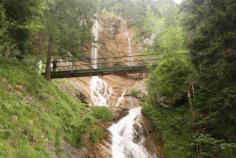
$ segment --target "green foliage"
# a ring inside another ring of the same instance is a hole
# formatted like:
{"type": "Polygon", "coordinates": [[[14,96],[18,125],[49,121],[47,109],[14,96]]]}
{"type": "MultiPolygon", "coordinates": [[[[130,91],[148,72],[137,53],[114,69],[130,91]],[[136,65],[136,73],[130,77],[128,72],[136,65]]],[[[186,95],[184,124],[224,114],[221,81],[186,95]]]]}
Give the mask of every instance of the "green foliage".
{"type": "Polygon", "coordinates": [[[229,158],[233,157],[236,153],[236,143],[230,143],[223,141],[225,140],[220,140],[213,137],[208,134],[199,134],[201,135],[197,135],[195,139],[196,145],[197,143],[201,145],[201,153],[203,157],[207,157],[211,158],[218,157],[229,157],[229,158]]]}
{"type": "Polygon", "coordinates": [[[199,3],[194,2],[190,2],[186,4],[186,15],[187,13],[185,23],[186,23],[186,27],[192,33],[189,39],[189,47],[191,51],[192,61],[197,70],[200,75],[200,80],[201,84],[210,88],[221,88],[222,86],[226,86],[233,83],[235,80],[236,69],[235,70],[236,64],[231,60],[236,59],[235,54],[233,50],[235,49],[235,15],[233,9],[233,7],[235,11],[235,2],[230,0],[219,2],[214,2],[206,0],[199,3]],[[197,28],[195,27],[195,23],[199,24],[197,28]],[[224,85],[221,84],[224,83],[224,85]]]}
{"type": "Polygon", "coordinates": [[[235,129],[236,128],[231,126],[231,125],[236,123],[235,112],[234,108],[235,102],[236,87],[232,85],[232,87],[225,88],[221,91],[216,91],[212,88],[211,90],[204,87],[200,87],[196,92],[194,100],[194,104],[196,107],[198,111],[197,112],[197,117],[195,121],[195,126],[200,129],[204,129],[205,132],[208,132],[216,138],[226,139],[224,140],[227,142],[234,142],[235,129]]]}
{"type": "Polygon", "coordinates": [[[57,154],[61,154],[59,153],[63,152],[62,144],[61,143],[62,139],[61,132],[60,131],[56,131],[55,136],[55,150],[57,154]]]}
{"type": "Polygon", "coordinates": [[[143,108],[142,112],[143,112],[144,115],[150,119],[154,127],[156,132],[163,141],[164,146],[164,156],[168,158],[192,158],[196,157],[195,153],[192,151],[191,146],[192,136],[191,132],[188,127],[188,118],[189,120],[188,112],[184,107],[180,107],[172,109],[165,109],[161,107],[156,108],[151,105],[146,104],[143,108]]]}
{"type": "MultiPolygon", "coordinates": [[[[164,2],[159,1],[156,3],[150,3],[147,7],[146,13],[146,17],[143,22],[143,26],[140,32],[140,35],[143,36],[144,40],[149,40],[151,41],[147,43],[147,47],[151,46],[152,49],[155,49],[159,51],[160,42],[164,41],[162,38],[167,35],[167,36],[170,35],[170,32],[175,32],[171,35],[175,35],[172,37],[181,37],[183,36],[178,36],[179,33],[181,28],[176,27],[178,22],[176,16],[179,9],[172,0],[168,1],[162,1],[164,2]]],[[[177,42],[174,43],[177,44],[177,42]]]]}
{"type": "Polygon", "coordinates": [[[29,46],[30,30],[29,26],[33,20],[34,16],[37,16],[35,11],[33,11],[38,9],[39,3],[42,1],[26,0],[19,1],[13,0],[2,0],[0,4],[1,23],[1,34],[3,38],[0,42],[2,46],[1,51],[3,51],[5,57],[6,56],[15,56],[20,59],[21,59],[24,53],[26,53],[29,46]]]}
{"type": "Polygon", "coordinates": [[[61,57],[65,57],[72,56],[77,57],[81,56],[81,52],[83,47],[88,44],[91,38],[90,29],[92,25],[92,21],[97,9],[96,8],[96,1],[88,0],[89,1],[79,0],[69,0],[71,1],[63,0],[58,0],[48,4],[48,9],[46,9],[43,18],[47,17],[47,21],[44,24],[46,28],[45,32],[46,31],[51,31],[46,35],[52,37],[53,41],[51,44],[53,45],[53,49],[54,55],[57,55],[61,57]]]}
{"type": "Polygon", "coordinates": [[[4,52],[0,54],[0,57],[7,56],[7,52],[4,51],[7,49],[11,49],[9,48],[11,45],[9,42],[9,38],[7,34],[8,24],[9,26],[7,19],[6,21],[6,16],[4,10],[2,6],[0,6],[0,52],[4,52]]]}
{"type": "Polygon", "coordinates": [[[102,139],[104,135],[104,129],[98,125],[97,124],[96,120],[93,116],[89,115],[88,115],[84,117],[76,128],[74,135],[75,143],[76,146],[79,147],[84,146],[88,146],[92,143],[96,143],[102,139]]]}
{"type": "MultiPolygon", "coordinates": [[[[173,26],[175,27],[168,27],[168,29],[164,32],[163,36],[159,37],[159,49],[158,47],[157,51],[167,54],[180,53],[182,53],[186,52],[186,47],[185,43],[186,39],[185,33],[182,28],[183,27],[177,26],[173,26]]],[[[177,55],[179,54],[175,54],[177,55]]]]}
{"type": "Polygon", "coordinates": [[[111,121],[113,118],[113,114],[111,110],[109,108],[105,107],[93,107],[91,111],[92,111],[91,115],[95,117],[97,119],[101,121],[111,121]]]}
{"type": "Polygon", "coordinates": [[[143,21],[144,21],[145,15],[146,10],[147,6],[143,0],[134,0],[136,1],[128,0],[124,1],[114,0],[104,0],[102,1],[101,2],[101,8],[104,9],[104,8],[117,14],[119,14],[126,19],[126,22],[131,26],[135,26],[133,27],[139,26],[140,28],[143,21]],[[130,9],[131,8],[133,9],[130,9]]]}
{"type": "Polygon", "coordinates": [[[53,1],[51,0],[11,0],[2,0],[0,3],[0,23],[1,21],[0,30],[0,49],[2,57],[17,57],[18,59],[22,59],[29,54],[36,54],[37,61],[39,58],[44,59],[45,57],[45,52],[47,52],[47,46],[51,44],[54,55],[65,57],[71,56],[80,57],[82,50],[90,41],[92,37],[90,31],[94,15],[97,11],[96,1],[92,0],[68,0],[70,1],[62,0],[53,1]],[[49,43],[49,37],[53,40],[49,43]]]}
{"type": "MultiPolygon", "coordinates": [[[[44,80],[43,77],[31,72],[26,66],[19,62],[13,60],[9,61],[5,60],[0,60],[0,80],[2,84],[0,86],[0,157],[3,158],[48,158],[52,157],[48,148],[49,144],[54,145],[57,153],[59,154],[63,154],[64,149],[61,142],[66,141],[67,143],[74,144],[74,135],[78,129],[83,130],[85,128],[90,131],[91,142],[97,142],[101,137],[103,129],[97,124],[93,124],[96,118],[92,117],[92,126],[87,126],[87,121],[82,117],[87,111],[84,105],[74,98],[64,93],[55,85],[44,80]]],[[[79,137],[84,137],[85,133],[81,133],[79,137]]]]}
{"type": "Polygon", "coordinates": [[[142,93],[141,90],[133,88],[133,89],[130,90],[129,95],[133,97],[138,98],[142,97],[142,93]]]}
{"type": "Polygon", "coordinates": [[[148,81],[148,99],[149,103],[159,106],[158,104],[160,104],[164,106],[169,106],[174,105],[180,100],[187,96],[187,93],[189,85],[192,80],[192,71],[191,64],[187,62],[184,58],[182,59],[178,57],[167,57],[166,59],[162,59],[158,66],[151,74],[148,81]]]}
{"type": "Polygon", "coordinates": [[[235,157],[235,151],[226,147],[224,151],[221,147],[223,143],[226,146],[235,144],[236,139],[236,134],[234,125],[236,124],[236,119],[235,115],[236,111],[235,107],[236,103],[235,101],[236,91],[235,83],[236,79],[235,50],[235,26],[236,18],[235,14],[236,6],[236,2],[231,0],[219,1],[201,0],[203,1],[185,1],[183,8],[185,15],[183,19],[185,26],[189,33],[189,38],[188,47],[190,51],[191,60],[198,74],[197,85],[198,86],[194,96],[194,106],[196,112],[196,116],[194,124],[198,132],[196,141],[199,142],[202,152],[198,154],[203,157],[235,157]]]}
{"type": "Polygon", "coordinates": [[[104,130],[99,124],[101,123],[99,122],[110,121],[113,119],[113,114],[111,110],[109,108],[105,107],[91,107],[90,111],[78,124],[75,128],[74,133],[74,143],[77,147],[86,146],[88,147],[91,143],[98,143],[105,135],[104,130]]]}
{"type": "Polygon", "coordinates": [[[154,4],[148,6],[147,14],[147,18],[145,22],[145,26],[147,25],[150,29],[150,34],[154,37],[152,42],[148,44],[146,51],[151,52],[158,54],[161,58],[156,69],[152,73],[149,78],[148,83],[148,89],[149,93],[148,98],[148,102],[151,104],[159,106],[159,105],[167,107],[172,106],[176,104],[182,104],[186,101],[187,93],[189,86],[193,79],[194,71],[190,62],[187,54],[186,43],[186,33],[183,29],[178,23],[178,20],[174,14],[177,14],[178,8],[172,1],[166,2],[162,1],[154,5],[154,4]]]}
{"type": "Polygon", "coordinates": [[[145,2],[142,0],[134,0],[136,1],[130,0],[123,1],[115,0],[104,0],[101,2],[101,6],[102,10],[104,8],[109,11],[116,13],[117,15],[121,15],[123,19],[124,18],[128,25],[129,26],[136,30],[136,31],[137,36],[135,37],[141,41],[142,41],[143,37],[149,36],[150,34],[150,30],[152,30],[153,26],[149,23],[150,24],[145,23],[145,22],[147,18],[146,12],[147,12],[149,4],[155,4],[152,2],[145,2]]]}

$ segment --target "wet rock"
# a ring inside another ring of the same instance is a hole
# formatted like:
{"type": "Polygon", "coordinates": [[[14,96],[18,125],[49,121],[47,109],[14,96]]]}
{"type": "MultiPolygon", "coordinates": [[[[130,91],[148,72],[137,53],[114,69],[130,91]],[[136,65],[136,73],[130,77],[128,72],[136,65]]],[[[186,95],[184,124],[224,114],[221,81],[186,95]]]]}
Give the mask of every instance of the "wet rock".
{"type": "Polygon", "coordinates": [[[141,142],[141,138],[143,137],[143,131],[139,124],[134,124],[134,127],[135,131],[133,141],[138,144],[139,143],[141,142]]]}
{"type": "Polygon", "coordinates": [[[79,92],[77,95],[76,93],[76,97],[79,98],[82,103],[87,103],[88,104],[89,103],[87,99],[87,98],[83,93],[79,92]]]}
{"type": "Polygon", "coordinates": [[[143,127],[144,131],[145,138],[146,138],[144,142],[143,143],[151,155],[153,155],[153,157],[164,158],[163,142],[161,136],[157,134],[156,130],[154,130],[149,120],[143,116],[141,123],[143,127]]]}

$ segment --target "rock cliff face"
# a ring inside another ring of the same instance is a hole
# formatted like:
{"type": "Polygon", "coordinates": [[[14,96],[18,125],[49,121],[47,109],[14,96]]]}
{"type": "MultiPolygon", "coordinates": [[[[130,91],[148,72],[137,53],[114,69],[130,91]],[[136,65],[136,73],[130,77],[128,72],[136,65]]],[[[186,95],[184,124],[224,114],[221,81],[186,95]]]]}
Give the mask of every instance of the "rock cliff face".
{"type": "MultiPolygon", "coordinates": [[[[98,48],[98,67],[102,65],[99,64],[103,62],[102,66],[129,65],[135,64],[135,62],[139,57],[134,55],[138,55],[141,53],[142,49],[141,45],[135,41],[135,36],[133,30],[127,26],[126,22],[120,17],[112,13],[108,15],[100,14],[98,21],[99,25],[98,32],[98,40],[96,44],[98,48]]],[[[126,107],[128,101],[125,99],[120,100],[118,105],[117,103],[120,97],[124,94],[124,98],[127,98],[126,94],[132,85],[136,83],[136,81],[145,77],[141,74],[133,74],[135,75],[130,75],[116,76],[112,75],[108,76],[99,76],[104,80],[113,88],[113,92],[110,101],[110,107],[119,106],[126,107]]],[[[69,81],[78,89],[79,89],[82,94],[88,98],[87,101],[89,101],[90,93],[89,86],[89,82],[91,78],[87,77],[82,78],[75,78],[69,81]]],[[[91,49],[87,52],[86,56],[91,57],[91,49]]]]}
{"type": "Polygon", "coordinates": [[[99,20],[100,27],[99,32],[99,57],[104,58],[109,58],[113,57],[115,59],[109,59],[109,62],[117,62],[117,64],[119,64],[124,65],[124,61],[126,65],[131,64],[133,64],[135,57],[128,57],[131,56],[140,54],[141,50],[142,50],[141,45],[137,42],[136,42],[134,37],[134,33],[131,28],[129,28],[124,20],[120,17],[116,15],[112,14],[108,16],[102,16],[99,20]],[[124,56],[124,58],[115,58],[118,57],[122,57],[120,56],[124,56]]]}

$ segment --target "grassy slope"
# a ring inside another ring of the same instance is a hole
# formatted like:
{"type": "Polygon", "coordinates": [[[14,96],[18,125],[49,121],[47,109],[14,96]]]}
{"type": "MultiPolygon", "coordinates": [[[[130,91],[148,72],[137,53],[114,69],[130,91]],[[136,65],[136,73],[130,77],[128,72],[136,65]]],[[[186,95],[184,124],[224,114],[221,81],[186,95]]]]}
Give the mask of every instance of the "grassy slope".
{"type": "MultiPolygon", "coordinates": [[[[97,118],[93,114],[95,110],[91,110],[91,114],[85,106],[77,100],[61,91],[57,86],[44,80],[43,77],[33,73],[25,66],[17,61],[13,62],[0,61],[0,158],[46,158],[51,157],[48,151],[48,144],[52,144],[55,148],[57,152],[63,152],[60,145],[62,139],[72,144],[79,146],[83,145],[83,141],[90,140],[95,143],[103,136],[102,128],[96,124],[97,119],[103,120],[104,118],[97,118]],[[88,133],[85,129],[91,129],[88,133]]],[[[106,112],[109,117],[104,119],[111,119],[112,117],[107,109],[101,110],[106,112]]]]}
{"type": "Polygon", "coordinates": [[[150,119],[156,131],[161,137],[163,141],[164,146],[163,146],[165,158],[192,158],[197,157],[192,153],[191,149],[191,145],[190,147],[192,137],[187,124],[188,121],[186,121],[188,117],[186,114],[186,110],[182,107],[176,108],[177,109],[168,110],[160,107],[156,108],[153,108],[155,107],[149,105],[145,105],[143,109],[143,112],[146,117],[150,119]]]}

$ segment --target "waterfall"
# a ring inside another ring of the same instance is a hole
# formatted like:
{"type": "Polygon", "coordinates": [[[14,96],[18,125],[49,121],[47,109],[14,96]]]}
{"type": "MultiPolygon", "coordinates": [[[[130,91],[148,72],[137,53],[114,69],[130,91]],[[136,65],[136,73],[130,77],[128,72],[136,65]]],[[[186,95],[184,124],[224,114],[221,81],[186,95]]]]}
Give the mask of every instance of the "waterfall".
{"type": "MultiPolygon", "coordinates": [[[[113,92],[112,87],[108,85],[108,83],[97,76],[93,76],[89,83],[90,91],[91,102],[95,105],[98,106],[108,106],[109,104],[110,97],[111,97],[113,92]]],[[[92,60],[91,58],[92,67],[95,69],[99,68],[98,67],[98,50],[99,44],[98,46],[99,34],[99,21],[97,20],[95,20],[92,30],[92,33],[94,37],[94,41],[92,46],[91,55],[92,60]]]]}
{"type": "Polygon", "coordinates": [[[135,63],[132,62],[134,61],[132,55],[132,43],[131,38],[128,31],[128,27],[125,33],[125,35],[127,39],[128,49],[127,53],[129,58],[128,59],[128,65],[131,66],[135,63]]]}
{"type": "Polygon", "coordinates": [[[99,68],[98,67],[98,61],[97,63],[98,59],[98,47],[99,31],[99,23],[97,19],[94,23],[92,30],[92,33],[94,37],[94,41],[93,41],[91,53],[92,67],[95,69],[99,68]]]}
{"type": "Polygon", "coordinates": [[[137,122],[137,118],[142,115],[141,114],[141,107],[135,107],[129,111],[129,114],[125,117],[121,119],[118,123],[112,125],[109,129],[109,130],[112,134],[112,157],[115,158],[150,158],[150,157],[144,146],[142,144],[144,140],[144,136],[140,135],[139,135],[138,131],[134,128],[134,124],[137,122]],[[140,139],[136,140],[135,136],[137,136],[138,134],[138,137],[142,137],[140,139]]]}
{"type": "MultiPolygon", "coordinates": [[[[112,125],[109,129],[112,135],[112,158],[151,158],[151,157],[144,146],[143,145],[144,140],[145,142],[145,138],[142,132],[140,134],[139,132],[143,127],[139,124],[138,119],[142,116],[141,111],[141,107],[135,107],[129,111],[129,114],[123,118],[117,123],[112,125]],[[139,126],[137,130],[134,126],[139,126]]],[[[124,36],[127,40],[127,44],[128,48],[127,49],[128,61],[127,61],[129,66],[132,66],[134,61],[133,56],[132,58],[133,53],[132,46],[132,42],[130,34],[127,25],[124,21],[122,21],[126,26],[126,30],[124,34],[124,36]]],[[[127,90],[125,90],[120,97],[117,102],[116,107],[118,107],[124,98],[126,91],[127,90]]],[[[131,96],[129,99],[129,105],[133,105],[131,96]]]]}
{"type": "MultiPolygon", "coordinates": [[[[129,114],[125,117],[121,119],[118,123],[112,125],[109,129],[112,135],[112,144],[111,148],[112,152],[112,157],[115,158],[151,158],[143,145],[145,138],[143,134],[138,132],[143,129],[142,128],[138,121],[141,115],[141,107],[135,107],[129,111],[129,114]]],[[[106,82],[102,79],[97,76],[93,76],[89,82],[91,102],[97,106],[107,106],[111,105],[110,102],[110,97],[112,96],[113,90],[111,86],[106,82]]],[[[91,59],[92,66],[95,70],[99,68],[98,63],[98,57],[99,43],[98,45],[99,37],[99,23],[97,19],[93,24],[92,32],[94,36],[94,41],[92,47],[91,53],[92,61],[91,59]]],[[[128,46],[129,65],[131,65],[133,60],[132,55],[132,48],[131,39],[127,28],[127,30],[124,37],[126,37],[128,46]]],[[[120,97],[117,102],[115,106],[119,106],[123,99],[126,93],[126,89],[120,97]]],[[[132,105],[132,101],[130,104],[132,105]]]]}

